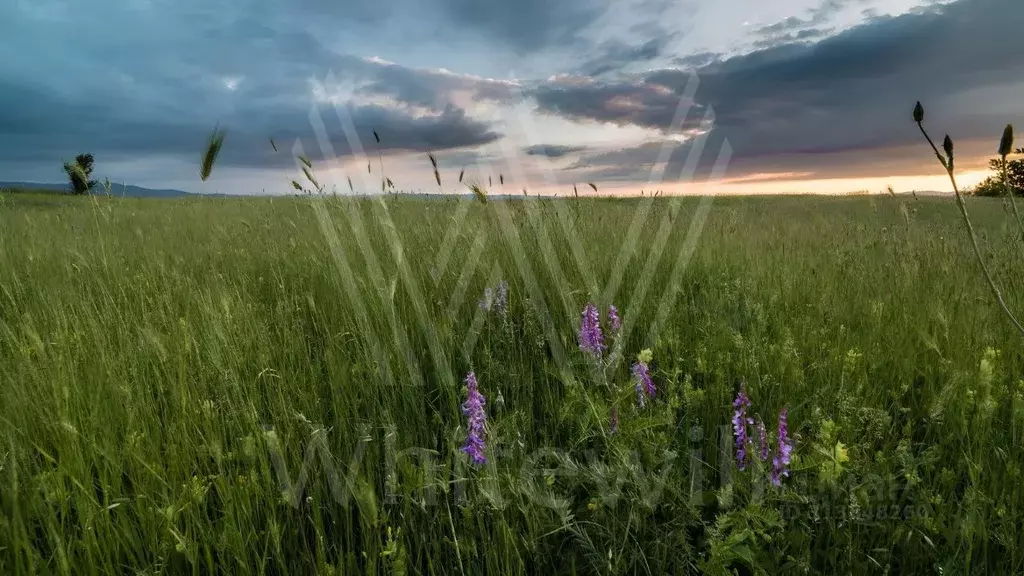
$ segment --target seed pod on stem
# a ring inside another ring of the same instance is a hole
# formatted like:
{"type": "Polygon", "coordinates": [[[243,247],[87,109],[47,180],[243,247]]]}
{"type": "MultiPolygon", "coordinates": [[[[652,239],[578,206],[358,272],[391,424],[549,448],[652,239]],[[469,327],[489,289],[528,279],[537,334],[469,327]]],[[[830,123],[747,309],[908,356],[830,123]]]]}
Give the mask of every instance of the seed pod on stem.
{"type": "Polygon", "coordinates": [[[1012,124],[1008,124],[1004,130],[1000,143],[998,154],[1004,158],[1010,154],[1013,150],[1014,135],[1012,124]]]}

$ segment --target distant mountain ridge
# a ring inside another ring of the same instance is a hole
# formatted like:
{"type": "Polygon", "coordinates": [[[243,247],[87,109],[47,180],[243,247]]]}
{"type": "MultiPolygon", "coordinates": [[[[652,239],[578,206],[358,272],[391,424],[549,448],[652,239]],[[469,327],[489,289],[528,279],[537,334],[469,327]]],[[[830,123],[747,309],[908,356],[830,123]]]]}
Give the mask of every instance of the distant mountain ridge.
{"type": "MultiPolygon", "coordinates": [[[[221,196],[221,194],[198,194],[172,189],[151,189],[133,185],[112,184],[110,192],[113,196],[152,198],[173,198],[187,196],[221,196]]],[[[25,182],[0,182],[0,190],[4,188],[65,193],[67,189],[67,184],[56,184],[25,182]]],[[[102,184],[98,190],[94,190],[93,194],[105,194],[102,184]]]]}

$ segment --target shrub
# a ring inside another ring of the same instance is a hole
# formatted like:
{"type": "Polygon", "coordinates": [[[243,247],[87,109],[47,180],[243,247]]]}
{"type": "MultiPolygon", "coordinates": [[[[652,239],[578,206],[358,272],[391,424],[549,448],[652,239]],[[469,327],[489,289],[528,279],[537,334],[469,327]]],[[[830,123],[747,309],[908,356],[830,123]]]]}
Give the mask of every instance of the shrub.
{"type": "Polygon", "coordinates": [[[65,162],[63,168],[68,176],[72,194],[86,194],[96,186],[97,182],[91,179],[93,169],[94,159],[93,154],[78,154],[73,162],[65,162]]]}

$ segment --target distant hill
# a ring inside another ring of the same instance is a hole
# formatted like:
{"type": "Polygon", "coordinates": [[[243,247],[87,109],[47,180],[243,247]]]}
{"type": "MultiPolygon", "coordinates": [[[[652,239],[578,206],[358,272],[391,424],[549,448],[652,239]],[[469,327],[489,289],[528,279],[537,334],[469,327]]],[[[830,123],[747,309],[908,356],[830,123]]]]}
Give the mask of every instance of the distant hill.
{"type": "MultiPolygon", "coordinates": [[[[171,198],[187,196],[196,196],[200,195],[172,189],[152,189],[131,185],[111,184],[111,195],[116,196],[151,198],[171,198]]],[[[21,182],[0,182],[0,189],[9,189],[46,192],[65,193],[67,189],[66,184],[56,184],[21,182]]],[[[101,188],[92,192],[102,194],[106,192],[101,188]]],[[[219,194],[211,194],[208,196],[219,196],[219,194]]]]}

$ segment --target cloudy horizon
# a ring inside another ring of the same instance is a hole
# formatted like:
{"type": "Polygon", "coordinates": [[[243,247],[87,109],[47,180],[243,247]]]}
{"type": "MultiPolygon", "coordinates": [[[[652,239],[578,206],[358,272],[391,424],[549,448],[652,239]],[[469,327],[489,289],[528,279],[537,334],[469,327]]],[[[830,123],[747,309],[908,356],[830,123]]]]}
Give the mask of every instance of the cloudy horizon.
{"type": "Polygon", "coordinates": [[[293,151],[300,149],[313,161],[323,183],[368,192],[380,183],[380,163],[400,190],[437,192],[426,154],[439,158],[444,193],[458,190],[458,172],[485,184],[490,177],[497,193],[571,191],[572,185],[593,182],[604,192],[637,191],[778,193],[948,189],[909,114],[916,100],[925,103],[927,126],[939,137],[947,131],[956,141],[961,178],[968,184],[981,178],[1006,123],[1018,121],[1024,68],[1024,3],[1013,0],[786,0],[774,3],[737,0],[713,3],[663,0],[525,0],[515,3],[450,0],[331,1],[233,0],[215,7],[197,0],[100,0],[86,11],[72,10],[67,0],[17,0],[0,10],[0,38],[17,57],[0,60],[0,181],[60,182],[62,161],[84,151],[95,154],[98,177],[153,188],[242,194],[287,193],[298,176],[293,151]],[[205,140],[215,125],[228,131],[223,151],[210,181],[199,182],[198,166],[205,140]],[[720,150],[730,152],[724,173],[713,172],[720,150]],[[320,120],[328,147],[316,136],[320,120]]]}

